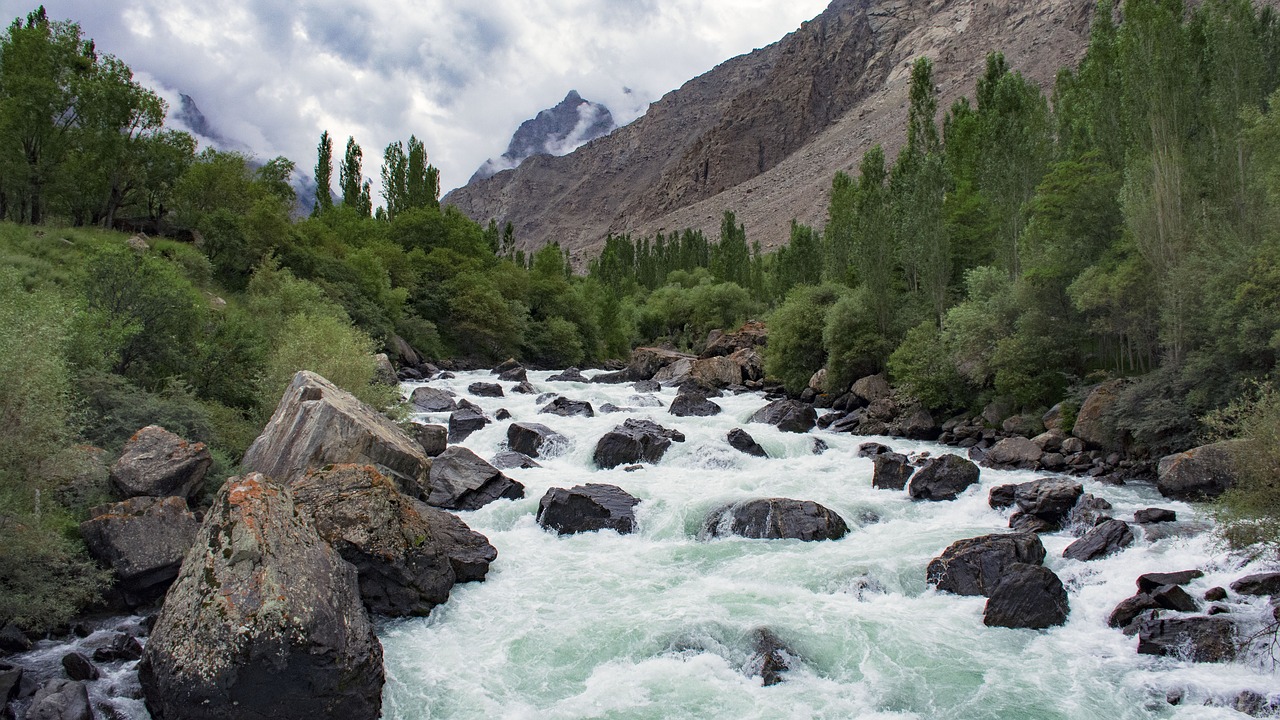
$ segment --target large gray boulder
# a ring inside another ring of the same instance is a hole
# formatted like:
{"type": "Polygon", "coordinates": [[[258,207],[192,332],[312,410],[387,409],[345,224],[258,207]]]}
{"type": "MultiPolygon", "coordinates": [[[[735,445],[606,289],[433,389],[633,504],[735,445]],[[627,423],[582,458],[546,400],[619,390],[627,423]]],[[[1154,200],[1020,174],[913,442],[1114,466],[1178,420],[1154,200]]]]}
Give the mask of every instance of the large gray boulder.
{"type": "Polygon", "coordinates": [[[1221,495],[1236,482],[1233,454],[1241,450],[1240,441],[1225,441],[1195,448],[1184,452],[1166,456],[1159,461],[1158,468],[1157,489],[1167,498],[1192,501],[1213,499],[1221,495]]]}
{"type": "Polygon", "coordinates": [[[479,407],[468,404],[451,413],[448,422],[448,430],[447,441],[453,443],[462,442],[473,433],[483,428],[491,421],[479,407]]]}
{"type": "Polygon", "coordinates": [[[113,571],[118,585],[130,605],[140,605],[162,596],[179,572],[184,557],[194,540],[199,524],[182,497],[137,497],[129,500],[96,507],[90,510],[90,519],[80,524],[80,531],[90,555],[113,571]]]}
{"type": "Polygon", "coordinates": [[[37,689],[24,717],[28,720],[92,720],[93,715],[85,682],[56,678],[46,682],[37,689]]]}
{"type": "Polygon", "coordinates": [[[506,475],[465,447],[453,446],[446,450],[432,462],[427,485],[426,502],[432,506],[455,510],[475,510],[500,498],[518,499],[524,496],[524,486],[506,475]]]}
{"type": "Polygon", "coordinates": [[[1005,570],[1002,576],[990,593],[984,611],[984,624],[993,627],[1043,629],[1064,624],[1069,613],[1068,595],[1060,579],[1049,569],[1039,565],[1019,563],[1012,563],[1005,570]]]}
{"type": "Polygon", "coordinates": [[[1237,652],[1235,625],[1228,617],[1219,615],[1209,617],[1201,616],[1162,618],[1156,617],[1138,621],[1137,633],[1139,638],[1137,653],[1185,658],[1197,662],[1221,662],[1233,659],[1237,652]]]}
{"type": "Polygon", "coordinates": [[[320,536],[357,570],[361,598],[371,613],[392,617],[426,615],[433,607],[446,601],[456,578],[448,558],[426,522],[413,507],[410,500],[371,465],[332,465],[309,472],[291,485],[297,509],[311,520],[320,536]]]}
{"type": "Polygon", "coordinates": [[[704,525],[704,534],[710,537],[730,535],[759,539],[796,539],[806,541],[835,540],[847,535],[848,527],[844,520],[833,511],[815,502],[780,498],[750,500],[718,508],[709,515],[704,525]]]}
{"type": "Polygon", "coordinates": [[[1249,575],[1234,581],[1229,587],[1238,594],[1259,596],[1266,595],[1275,596],[1280,595],[1280,572],[1267,572],[1249,575]]]}
{"type": "Polygon", "coordinates": [[[857,381],[850,388],[850,393],[865,405],[881,400],[887,399],[892,396],[892,389],[886,378],[882,375],[865,376],[857,381]]]}
{"type": "Polygon", "coordinates": [[[691,361],[695,359],[693,356],[666,349],[650,347],[643,347],[634,349],[626,371],[626,378],[632,381],[650,380],[661,370],[666,367],[682,360],[691,361]]]}
{"type": "Polygon", "coordinates": [[[453,392],[443,389],[427,386],[417,388],[411,393],[410,402],[417,412],[451,412],[457,409],[458,405],[453,392]]]}
{"type": "Polygon", "coordinates": [[[993,467],[1011,467],[1029,469],[1036,468],[1044,452],[1042,448],[1032,440],[1025,437],[1016,436],[1003,439],[998,442],[988,451],[984,460],[984,464],[993,467]]]}
{"type": "Polygon", "coordinates": [[[716,403],[708,399],[706,395],[700,392],[692,391],[681,391],[672,402],[668,410],[670,414],[679,417],[705,417],[717,415],[722,411],[722,407],[716,403]]]}
{"type": "Polygon", "coordinates": [[[536,519],[539,524],[562,535],[611,529],[621,534],[633,533],[636,526],[634,508],[641,500],[613,485],[589,483],[568,489],[550,488],[540,501],[536,519]]]}
{"type": "Polygon", "coordinates": [[[873,466],[873,472],[872,487],[879,489],[904,490],[907,484],[915,470],[906,456],[898,453],[890,452],[884,452],[872,456],[873,466]]]}
{"type": "Polygon", "coordinates": [[[913,500],[943,501],[953,500],[969,487],[978,483],[980,471],[977,465],[966,459],[950,453],[928,460],[911,478],[908,491],[913,500]]]}
{"type": "Polygon", "coordinates": [[[590,403],[585,401],[573,400],[559,396],[537,411],[541,414],[550,414],[565,417],[581,416],[586,417],[594,417],[595,413],[590,403]]]}
{"type": "Polygon", "coordinates": [[[119,459],[111,468],[110,479],[113,486],[125,497],[147,496],[158,497],[178,496],[190,499],[195,497],[202,489],[206,473],[212,463],[212,458],[204,443],[191,443],[159,426],[153,425],[138,430],[126,443],[119,459]]]}
{"type": "Polygon", "coordinates": [[[811,405],[794,400],[784,398],[772,402],[754,413],[748,422],[770,424],[785,432],[806,433],[816,425],[816,412],[811,405]]]}
{"type": "Polygon", "coordinates": [[[1078,411],[1072,431],[1072,435],[1090,445],[1105,450],[1116,450],[1122,447],[1124,438],[1122,433],[1116,426],[1111,413],[1128,381],[1123,378],[1105,382],[1093,388],[1078,411]]]}
{"type": "Polygon", "coordinates": [[[598,468],[609,469],[622,465],[641,462],[658,463],[673,442],[685,442],[685,436],[680,432],[668,429],[648,420],[627,419],[623,424],[616,427],[600,439],[594,452],[593,459],[598,468]]]}
{"type": "Polygon", "coordinates": [[[301,371],[295,375],[266,427],[244,455],[242,465],[248,472],[258,472],[287,484],[312,469],[331,464],[371,464],[392,480],[401,491],[412,496],[421,496],[432,463],[421,446],[388,418],[313,372],[301,371]]]}
{"type": "Polygon", "coordinates": [[[298,511],[288,488],[257,473],[229,479],[215,499],[157,619],[138,670],[148,710],[156,720],[188,719],[341,717],[354,720],[379,718],[384,678],[381,647],[360,598],[356,570],[318,535],[313,525],[298,511]]]}
{"type": "Polygon", "coordinates": [[[532,458],[551,456],[564,452],[569,446],[568,438],[545,425],[537,423],[517,422],[510,425],[507,432],[508,444],[511,449],[532,458]]]}
{"type": "Polygon", "coordinates": [[[1083,487],[1080,483],[1060,478],[1046,478],[1016,485],[1013,499],[1020,512],[1035,516],[1053,525],[1059,525],[1064,521],[1083,495],[1083,487]]]}
{"type": "Polygon", "coordinates": [[[724,356],[716,356],[697,360],[693,363],[688,375],[702,386],[716,388],[722,388],[741,384],[743,379],[743,371],[741,366],[731,358],[724,356]]]}
{"type": "Polygon", "coordinates": [[[926,571],[926,581],[942,591],[968,596],[988,596],[1014,563],[1041,565],[1047,552],[1037,535],[1029,533],[1008,533],[981,536],[957,541],[944,550],[942,554],[930,562],[926,571]]]}
{"type": "Polygon", "coordinates": [[[1107,556],[1133,543],[1134,537],[1126,522],[1112,518],[1092,528],[1082,537],[1069,545],[1063,552],[1064,558],[1088,561],[1107,556]]]}
{"type": "Polygon", "coordinates": [[[458,583],[484,581],[491,563],[497,558],[497,552],[485,536],[471,529],[456,515],[427,505],[419,501],[412,501],[412,505],[427,523],[432,536],[439,544],[451,565],[458,583]]]}

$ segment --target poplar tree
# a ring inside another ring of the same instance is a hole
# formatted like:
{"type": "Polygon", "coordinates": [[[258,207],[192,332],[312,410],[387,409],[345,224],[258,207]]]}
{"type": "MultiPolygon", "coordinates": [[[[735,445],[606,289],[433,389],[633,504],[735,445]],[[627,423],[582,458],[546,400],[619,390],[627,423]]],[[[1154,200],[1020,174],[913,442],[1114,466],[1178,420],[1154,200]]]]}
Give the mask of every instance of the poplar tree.
{"type": "Polygon", "coordinates": [[[363,179],[362,172],[362,150],[352,137],[348,138],[344,158],[339,169],[339,181],[343,196],[343,204],[354,209],[361,216],[371,216],[372,210],[371,193],[371,183],[363,179]]]}
{"type": "Polygon", "coordinates": [[[312,214],[318,215],[332,208],[332,186],[333,152],[332,140],[326,129],[321,135],[317,151],[318,157],[315,169],[315,177],[317,185],[315,193],[315,203],[312,214]]]}

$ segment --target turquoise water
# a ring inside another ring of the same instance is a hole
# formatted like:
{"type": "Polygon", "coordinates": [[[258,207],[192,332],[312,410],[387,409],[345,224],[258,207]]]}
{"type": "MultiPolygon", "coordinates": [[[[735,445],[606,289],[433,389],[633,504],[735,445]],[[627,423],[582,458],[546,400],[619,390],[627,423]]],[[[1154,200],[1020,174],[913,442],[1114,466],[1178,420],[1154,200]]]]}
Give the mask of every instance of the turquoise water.
{"type": "MultiPolygon", "coordinates": [[[[855,456],[859,443],[879,439],[901,452],[953,452],[930,443],[814,432],[800,436],[744,421],[766,401],[756,394],[717,399],[726,412],[711,418],[674,418],[661,407],[584,419],[537,415],[534,395],[500,398],[468,398],[492,414],[503,407],[518,419],[545,423],[574,440],[569,451],[535,469],[506,471],[528,487],[524,500],[499,502],[460,516],[499,550],[486,582],[461,586],[427,618],[391,622],[380,628],[388,672],[383,716],[405,720],[431,718],[1100,718],[1108,719],[1242,717],[1233,711],[1202,706],[1204,699],[1232,696],[1245,688],[1266,692],[1280,686],[1271,664],[1258,652],[1237,663],[1207,666],[1135,654],[1136,640],[1105,626],[1112,607],[1134,592],[1139,573],[1201,568],[1207,575],[1187,588],[1195,596],[1244,572],[1208,535],[1139,542],[1113,557],[1088,563],[1064,560],[1060,553],[1074,538],[1066,533],[1042,535],[1051,567],[1068,586],[1072,611],[1066,626],[1044,631],[985,628],[982,622],[983,599],[938,594],[924,582],[925,565],[955,539],[1004,530],[1009,516],[986,506],[988,489],[1041,476],[1033,473],[983,470],[981,484],[952,503],[911,503],[904,492],[871,489],[871,461],[855,456]],[[838,512],[852,527],[844,540],[819,543],[697,538],[708,510],[736,500],[775,496],[817,501],[838,512]],[[621,536],[611,531],[560,537],[535,524],[538,501],[548,488],[611,482],[640,498],[637,534],[621,536]],[[597,439],[628,416],[647,418],[687,434],[659,464],[636,472],[596,471],[590,460],[597,439]],[[794,651],[798,660],[781,685],[766,687],[748,672],[755,630],[768,627],[794,651]],[[732,427],[744,427],[771,453],[767,460],[732,451],[724,438],[732,427]],[[1164,697],[1173,688],[1187,693],[1183,706],[1169,707],[1164,697]],[[811,454],[815,435],[831,446],[823,455],[811,454]]],[[[1119,518],[1152,504],[1175,509],[1183,519],[1198,516],[1195,507],[1163,500],[1149,487],[1111,487],[1086,480],[1086,491],[1110,499],[1119,518]]],[[[600,404],[631,405],[632,387],[545,382],[548,373],[529,374],[536,388],[600,404]]],[[[501,449],[509,421],[496,422],[461,443],[488,459],[501,449]]],[[[466,385],[492,375],[463,373],[455,380],[433,383],[466,396],[466,385]]],[[[1242,614],[1263,612],[1259,602],[1234,609],[1242,614]]],[[[442,422],[448,415],[423,415],[422,420],[442,422]]],[[[674,389],[659,394],[669,405],[674,389]]]]}

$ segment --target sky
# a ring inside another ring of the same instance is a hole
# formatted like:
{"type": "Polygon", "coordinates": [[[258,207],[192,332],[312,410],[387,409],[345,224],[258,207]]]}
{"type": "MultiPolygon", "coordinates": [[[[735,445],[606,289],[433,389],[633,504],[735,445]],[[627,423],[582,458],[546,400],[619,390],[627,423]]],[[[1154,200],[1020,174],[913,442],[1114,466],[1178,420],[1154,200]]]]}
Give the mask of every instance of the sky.
{"type": "Polygon", "coordinates": [[[309,176],[313,171],[320,132],[329,130],[339,159],[347,137],[353,135],[364,151],[364,174],[376,181],[384,147],[413,134],[425,142],[430,161],[440,169],[443,191],[462,185],[485,160],[502,154],[519,123],[556,104],[572,89],[609,107],[619,125],[632,121],[659,97],[732,57],[772,43],[823,11],[829,0],[300,0],[0,0],[0,18],[6,23],[43,2],[51,19],[77,21],[100,51],[117,56],[134,70],[136,78],[177,107],[179,93],[190,95],[220,135],[237,140],[261,160],[284,154],[309,176]]]}

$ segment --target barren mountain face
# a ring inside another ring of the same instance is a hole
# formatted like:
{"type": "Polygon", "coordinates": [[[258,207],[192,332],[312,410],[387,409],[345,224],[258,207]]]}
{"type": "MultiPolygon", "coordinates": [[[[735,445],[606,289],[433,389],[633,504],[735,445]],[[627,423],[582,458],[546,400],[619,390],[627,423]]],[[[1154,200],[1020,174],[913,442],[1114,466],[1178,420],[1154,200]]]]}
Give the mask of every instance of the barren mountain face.
{"type": "Polygon", "coordinates": [[[830,184],[835,171],[853,172],[865,151],[880,143],[892,159],[904,138],[910,65],[923,55],[934,60],[942,112],[961,96],[972,96],[988,51],[1003,51],[1011,67],[1049,90],[1060,66],[1077,63],[1087,46],[1092,0],[834,0],[822,14],[772,45],[728,61],[661,98],[642,118],[563,157],[533,156],[516,168],[455,190],[443,199],[478,221],[513,222],[519,247],[530,250],[555,240],[571,251],[578,265],[594,254],[609,232],[641,236],[693,227],[716,237],[723,212],[732,209],[746,226],[748,238],[770,249],[788,241],[790,220],[823,225],[830,184]]]}

